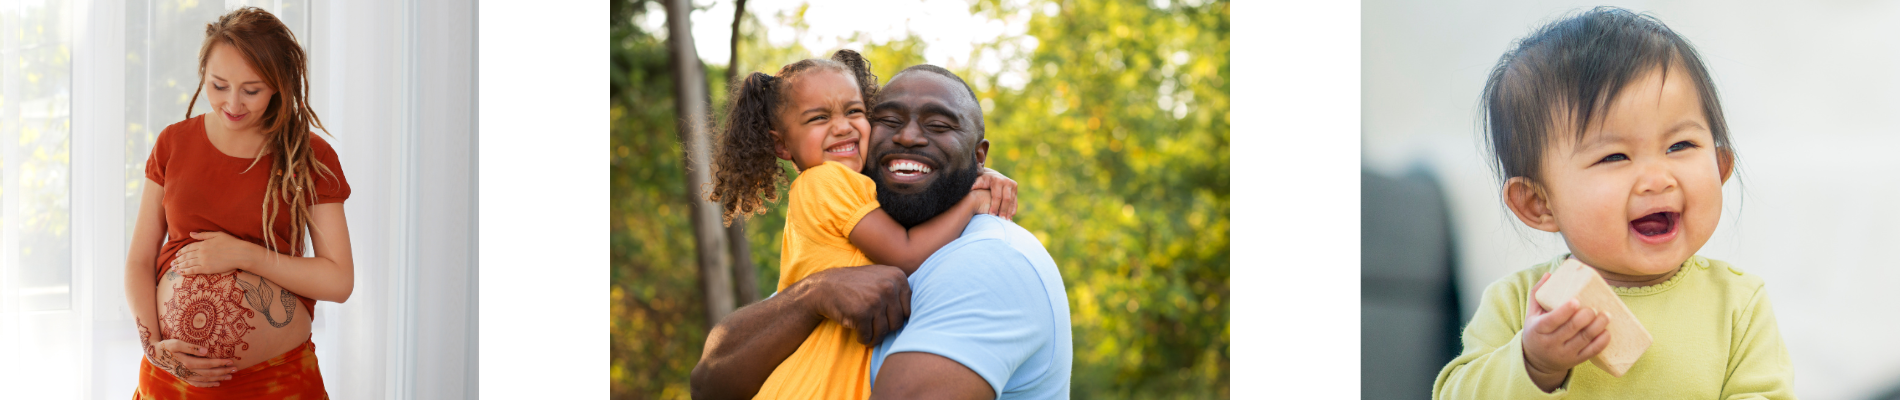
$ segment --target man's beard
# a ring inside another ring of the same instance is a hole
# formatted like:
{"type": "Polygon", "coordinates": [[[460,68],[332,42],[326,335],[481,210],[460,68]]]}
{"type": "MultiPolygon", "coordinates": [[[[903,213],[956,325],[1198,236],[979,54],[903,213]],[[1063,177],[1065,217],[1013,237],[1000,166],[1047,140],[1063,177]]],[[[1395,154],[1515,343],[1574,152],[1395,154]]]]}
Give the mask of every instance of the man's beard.
{"type": "Polygon", "coordinates": [[[921,224],[953,207],[971,192],[971,188],[981,173],[981,168],[976,166],[960,171],[940,171],[936,173],[946,174],[937,178],[924,191],[913,194],[903,194],[892,191],[883,179],[884,174],[873,169],[877,166],[871,166],[869,175],[877,185],[877,198],[882,209],[897,222],[907,229],[921,224]]]}

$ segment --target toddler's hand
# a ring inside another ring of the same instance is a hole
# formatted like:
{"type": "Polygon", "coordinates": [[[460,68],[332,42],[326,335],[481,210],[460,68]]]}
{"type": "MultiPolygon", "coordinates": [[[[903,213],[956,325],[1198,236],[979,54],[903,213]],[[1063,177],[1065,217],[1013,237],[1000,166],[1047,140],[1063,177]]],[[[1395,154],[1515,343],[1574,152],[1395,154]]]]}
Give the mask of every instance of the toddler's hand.
{"type": "MultiPolygon", "coordinates": [[[[1533,297],[1527,306],[1522,343],[1526,367],[1533,381],[1546,392],[1554,391],[1568,376],[1571,368],[1586,361],[1595,356],[1607,347],[1611,336],[1606,328],[1611,319],[1595,310],[1581,307],[1577,301],[1573,299],[1551,310],[1545,310],[1533,297]]],[[[1533,288],[1532,293],[1536,292],[1549,277],[1546,273],[1533,288]]]]}
{"type": "Polygon", "coordinates": [[[971,189],[978,190],[989,189],[991,196],[990,202],[993,206],[994,214],[1007,220],[1013,219],[1017,209],[1016,182],[996,171],[985,167],[982,175],[978,177],[971,189]]]}

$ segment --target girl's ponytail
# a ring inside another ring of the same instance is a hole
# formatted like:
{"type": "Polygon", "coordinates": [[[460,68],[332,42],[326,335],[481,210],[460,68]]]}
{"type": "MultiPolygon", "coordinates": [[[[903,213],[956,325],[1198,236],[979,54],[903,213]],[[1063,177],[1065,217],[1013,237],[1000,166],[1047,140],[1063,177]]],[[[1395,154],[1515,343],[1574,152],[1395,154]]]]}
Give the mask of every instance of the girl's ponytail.
{"type": "Polygon", "coordinates": [[[872,73],[865,58],[856,51],[846,49],[835,52],[831,59],[845,66],[858,82],[862,97],[867,109],[872,105],[873,97],[878,89],[878,77],[872,73]]]}
{"type": "Polygon", "coordinates": [[[765,213],[764,205],[779,200],[778,188],[786,183],[786,177],[776,155],[774,138],[770,134],[778,105],[778,78],[762,73],[754,72],[734,84],[730,92],[727,116],[721,125],[715,148],[713,164],[714,185],[708,199],[722,204],[724,224],[730,225],[734,218],[765,213]]]}

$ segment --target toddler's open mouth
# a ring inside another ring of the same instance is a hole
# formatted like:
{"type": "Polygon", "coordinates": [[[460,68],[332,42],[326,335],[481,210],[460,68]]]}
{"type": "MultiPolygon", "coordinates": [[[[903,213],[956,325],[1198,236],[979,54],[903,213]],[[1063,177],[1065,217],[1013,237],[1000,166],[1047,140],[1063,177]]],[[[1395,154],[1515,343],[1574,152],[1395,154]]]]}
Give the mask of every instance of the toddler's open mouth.
{"type": "Polygon", "coordinates": [[[1675,236],[1680,218],[1680,212],[1656,212],[1637,219],[1630,222],[1630,228],[1645,242],[1652,243],[1659,243],[1667,241],[1675,236]]]}

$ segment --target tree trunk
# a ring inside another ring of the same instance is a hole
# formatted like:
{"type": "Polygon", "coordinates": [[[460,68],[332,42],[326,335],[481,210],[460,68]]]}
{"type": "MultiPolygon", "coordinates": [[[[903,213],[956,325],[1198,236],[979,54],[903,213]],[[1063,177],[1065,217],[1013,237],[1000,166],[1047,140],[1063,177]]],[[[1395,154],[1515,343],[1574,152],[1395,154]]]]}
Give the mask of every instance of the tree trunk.
{"type": "Polygon", "coordinates": [[[746,237],[746,228],[743,221],[735,220],[732,225],[726,228],[726,234],[731,251],[733,282],[736,304],[741,307],[750,304],[759,300],[757,270],[755,265],[752,261],[749,246],[746,237]]]}
{"type": "Polygon", "coordinates": [[[720,208],[708,200],[704,192],[710,181],[710,137],[706,126],[710,119],[704,68],[697,55],[690,25],[690,0],[668,0],[666,4],[670,65],[676,81],[675,88],[680,135],[687,163],[687,191],[691,207],[702,292],[705,298],[705,316],[709,327],[716,324],[734,309],[730,262],[720,208]]]}
{"type": "MultiPolygon", "coordinates": [[[[749,243],[746,237],[746,229],[745,220],[735,220],[725,229],[731,252],[732,267],[737,304],[741,306],[750,304],[759,300],[757,280],[757,271],[750,253],[749,243]]],[[[731,84],[741,71],[738,64],[741,22],[745,13],[745,0],[737,0],[732,26],[730,45],[731,49],[725,81],[731,84]]]]}
{"type": "Polygon", "coordinates": [[[730,83],[737,77],[740,70],[738,65],[739,55],[739,45],[741,41],[740,29],[742,20],[745,13],[745,0],[736,0],[735,12],[731,27],[729,61],[726,76],[726,81],[730,83]]]}

